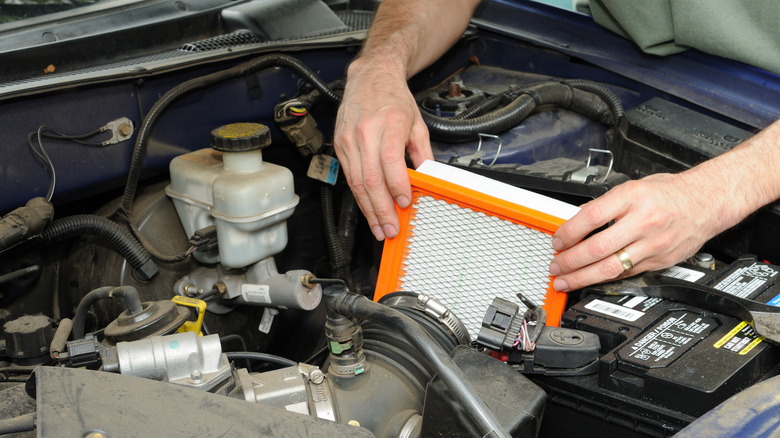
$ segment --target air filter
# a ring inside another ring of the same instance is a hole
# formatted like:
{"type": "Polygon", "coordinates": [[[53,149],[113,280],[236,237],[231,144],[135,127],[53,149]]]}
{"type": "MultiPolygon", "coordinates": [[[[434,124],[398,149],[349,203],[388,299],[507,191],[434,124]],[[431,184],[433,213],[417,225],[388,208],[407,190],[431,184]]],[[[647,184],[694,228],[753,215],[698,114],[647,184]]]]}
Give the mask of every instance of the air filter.
{"type": "MultiPolygon", "coordinates": [[[[487,308],[496,296],[518,304],[524,310],[516,294],[520,293],[536,304],[543,305],[548,315],[547,324],[558,326],[566,301],[566,294],[553,290],[548,267],[555,253],[552,244],[552,234],[565,220],[544,212],[523,206],[409,169],[413,198],[409,207],[401,209],[396,206],[400,221],[399,235],[385,241],[375,296],[375,301],[388,293],[399,290],[428,294],[445,304],[465,325],[474,341],[477,335],[487,308]]],[[[559,215],[568,219],[577,208],[564,203],[569,210],[559,215]]],[[[469,176],[474,174],[455,168],[469,176]]],[[[426,162],[446,167],[440,163],[426,162]]]]}

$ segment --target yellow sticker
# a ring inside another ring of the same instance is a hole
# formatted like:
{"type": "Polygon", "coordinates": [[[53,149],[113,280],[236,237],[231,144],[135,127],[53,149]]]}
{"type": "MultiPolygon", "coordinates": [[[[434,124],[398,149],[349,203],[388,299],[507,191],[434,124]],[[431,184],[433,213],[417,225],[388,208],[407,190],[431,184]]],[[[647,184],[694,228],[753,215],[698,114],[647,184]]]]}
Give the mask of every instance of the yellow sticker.
{"type": "Polygon", "coordinates": [[[728,333],[722,338],[714,344],[714,348],[719,348],[723,346],[727,342],[733,338],[739,331],[747,325],[746,321],[742,321],[728,333]]]}
{"type": "Polygon", "coordinates": [[[739,355],[746,355],[764,339],[764,337],[759,337],[755,339],[751,342],[751,343],[739,352],[739,355]]]}

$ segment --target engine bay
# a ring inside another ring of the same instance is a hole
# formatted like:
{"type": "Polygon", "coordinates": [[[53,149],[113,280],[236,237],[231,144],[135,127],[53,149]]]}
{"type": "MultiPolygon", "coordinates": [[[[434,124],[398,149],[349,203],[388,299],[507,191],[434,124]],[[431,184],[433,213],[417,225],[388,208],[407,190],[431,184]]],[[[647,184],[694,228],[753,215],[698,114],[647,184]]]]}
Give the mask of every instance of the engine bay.
{"type": "MultiPolygon", "coordinates": [[[[333,148],[333,127],[348,63],[357,54],[370,12],[334,4],[323,36],[260,35],[250,26],[239,31],[256,37],[164,62],[145,56],[122,73],[89,76],[81,69],[31,80],[12,81],[0,88],[1,145],[0,198],[0,401],[2,419],[23,419],[18,436],[212,436],[369,437],[488,436],[549,437],[562,435],[660,437],[673,436],[733,396],[778,374],[780,348],[766,327],[746,322],[745,315],[774,306],[780,295],[780,248],[774,240],[780,225],[780,208],[772,204],[706,244],[693,258],[664,271],[571,292],[559,314],[547,315],[545,288],[504,279],[484,287],[484,298],[454,305],[439,279],[431,287],[376,295],[384,245],[373,238],[340,170],[333,148]]],[[[699,53],[681,57],[681,66],[641,57],[641,68],[611,65],[592,53],[572,54],[576,47],[559,44],[569,37],[544,7],[487,2],[460,41],[445,57],[409,81],[430,132],[437,162],[578,206],[623,182],[662,172],[679,172],[729,150],[754,134],[778,107],[767,94],[754,107],[726,96],[718,102],[696,86],[661,80],[660,70],[710,65],[699,53]],[[525,36],[503,27],[501,13],[529,24],[525,36]],[[542,26],[553,41],[532,35],[542,26]]],[[[779,79],[738,71],[745,98],[756,95],[753,84],[779,79]]],[[[625,50],[616,37],[591,28],[588,35],[625,50]]],[[[509,245],[478,230],[485,246],[509,245]]],[[[572,16],[568,24],[588,28],[582,17],[572,16]]],[[[215,42],[211,35],[186,47],[215,42]]],[[[478,257],[485,251],[457,248],[478,257]]],[[[505,274],[497,263],[490,277],[505,274]]]]}

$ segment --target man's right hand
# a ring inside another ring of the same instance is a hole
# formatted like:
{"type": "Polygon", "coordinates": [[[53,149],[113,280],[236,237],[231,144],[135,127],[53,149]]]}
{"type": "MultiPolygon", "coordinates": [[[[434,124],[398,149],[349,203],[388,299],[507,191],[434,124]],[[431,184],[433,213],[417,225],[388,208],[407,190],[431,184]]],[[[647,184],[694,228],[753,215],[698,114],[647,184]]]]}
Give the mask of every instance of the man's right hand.
{"type": "Polygon", "coordinates": [[[411,189],[406,167],[405,154],[407,150],[414,167],[418,166],[424,159],[433,159],[427,128],[423,121],[416,103],[406,83],[406,78],[399,74],[404,70],[398,66],[384,66],[373,64],[369,59],[358,58],[349,67],[348,78],[342,102],[337,115],[334,140],[336,153],[358,204],[367,220],[371,230],[377,240],[396,236],[400,227],[393,200],[402,208],[409,205],[411,198],[411,189]]]}

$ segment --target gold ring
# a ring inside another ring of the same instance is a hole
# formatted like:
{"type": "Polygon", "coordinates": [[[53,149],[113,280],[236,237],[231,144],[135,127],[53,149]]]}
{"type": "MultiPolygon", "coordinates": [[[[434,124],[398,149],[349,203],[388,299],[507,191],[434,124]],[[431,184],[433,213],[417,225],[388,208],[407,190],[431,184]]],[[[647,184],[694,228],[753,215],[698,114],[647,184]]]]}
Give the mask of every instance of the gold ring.
{"type": "Polygon", "coordinates": [[[622,249],[615,253],[623,266],[625,272],[627,272],[631,270],[634,266],[632,262],[628,253],[623,249],[622,249]]]}

